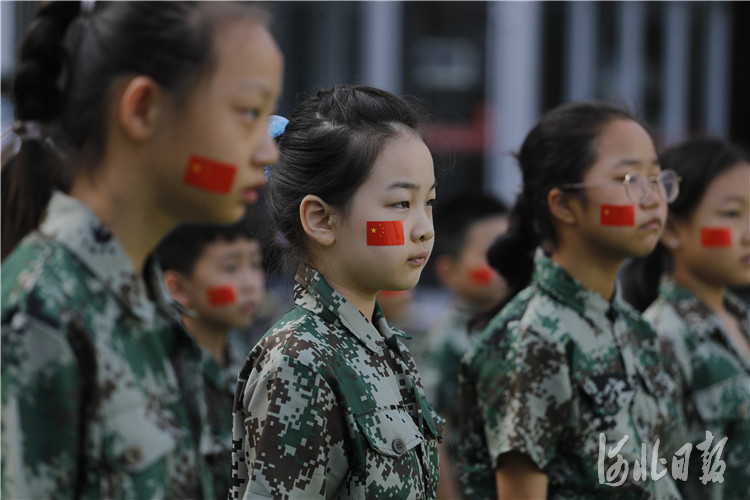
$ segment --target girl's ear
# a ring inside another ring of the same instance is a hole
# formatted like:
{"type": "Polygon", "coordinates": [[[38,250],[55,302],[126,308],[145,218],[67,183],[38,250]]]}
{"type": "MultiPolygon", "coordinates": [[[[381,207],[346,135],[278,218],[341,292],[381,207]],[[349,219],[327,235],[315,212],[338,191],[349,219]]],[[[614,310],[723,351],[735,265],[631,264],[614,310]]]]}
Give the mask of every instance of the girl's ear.
{"type": "Polygon", "coordinates": [[[157,85],[151,78],[143,76],[137,76],[127,83],[120,96],[117,109],[119,123],[126,136],[133,140],[145,140],[154,131],[160,106],[163,106],[163,97],[157,85]]]}
{"type": "Polygon", "coordinates": [[[672,217],[668,217],[665,226],[665,228],[659,240],[671,251],[679,249],[682,245],[682,237],[681,224],[672,217]]]}
{"type": "Polygon", "coordinates": [[[187,291],[187,286],[184,282],[184,278],[182,274],[173,270],[168,270],[163,273],[165,285],[171,297],[185,307],[191,307],[190,302],[190,297],[187,291]]]}
{"type": "Polygon", "coordinates": [[[335,242],[335,233],[334,228],[335,212],[333,208],[319,197],[314,195],[306,195],[302,200],[300,204],[300,218],[302,226],[305,232],[312,240],[325,247],[330,246],[335,242]]]}
{"type": "Polygon", "coordinates": [[[571,199],[559,188],[555,187],[550,190],[547,196],[547,203],[553,219],[563,224],[570,225],[575,225],[577,221],[576,215],[571,204],[571,199]]]}

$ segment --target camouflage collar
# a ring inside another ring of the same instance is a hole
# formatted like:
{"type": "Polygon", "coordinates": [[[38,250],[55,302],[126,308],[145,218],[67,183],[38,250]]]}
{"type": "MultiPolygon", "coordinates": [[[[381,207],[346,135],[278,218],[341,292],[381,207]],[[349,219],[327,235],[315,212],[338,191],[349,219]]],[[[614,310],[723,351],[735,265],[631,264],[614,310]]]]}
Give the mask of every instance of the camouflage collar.
{"type": "Polygon", "coordinates": [[[318,271],[308,266],[304,265],[299,268],[296,277],[297,285],[295,289],[295,304],[317,314],[330,313],[334,320],[338,320],[353,335],[357,338],[368,348],[378,354],[382,354],[384,347],[383,343],[389,341],[393,336],[408,337],[401,332],[390,328],[380,307],[377,303],[373,317],[374,323],[367,319],[356,306],[332,288],[318,271]]]}
{"type": "Polygon", "coordinates": [[[155,310],[154,305],[147,297],[145,284],[122,247],[116,239],[104,226],[95,214],[84,204],[78,200],[60,192],[54,192],[47,209],[47,217],[38,229],[41,233],[59,242],[79,259],[97,278],[101,280],[124,305],[130,311],[137,317],[148,322],[154,315],[155,310]]]}
{"type": "MultiPolygon", "coordinates": [[[[706,338],[713,334],[723,331],[723,326],[716,316],[693,292],[677,283],[672,275],[666,273],[660,278],[659,295],[669,302],[673,304],[680,316],[686,319],[695,333],[702,338],[706,338]]],[[[724,301],[727,310],[739,319],[740,328],[746,333],[750,335],[750,309],[743,303],[741,299],[729,290],[726,290],[724,301]]]]}
{"type": "Polygon", "coordinates": [[[572,276],[561,266],[555,263],[543,253],[542,249],[537,249],[534,261],[534,281],[544,292],[563,304],[569,307],[594,324],[601,324],[602,319],[606,317],[611,323],[616,313],[622,314],[627,312],[622,303],[620,288],[616,286],[615,295],[611,302],[607,300],[598,293],[586,288],[572,276]]]}

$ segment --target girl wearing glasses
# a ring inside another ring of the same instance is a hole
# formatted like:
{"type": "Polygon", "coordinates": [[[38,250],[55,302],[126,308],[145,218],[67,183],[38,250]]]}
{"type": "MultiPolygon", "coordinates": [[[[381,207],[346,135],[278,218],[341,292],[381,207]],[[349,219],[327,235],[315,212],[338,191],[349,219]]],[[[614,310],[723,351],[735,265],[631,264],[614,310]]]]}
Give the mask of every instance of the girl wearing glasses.
{"type": "Polygon", "coordinates": [[[651,138],[642,125],[625,111],[601,102],[581,102],[562,105],[545,114],[528,135],[518,155],[524,184],[511,215],[509,232],[494,243],[487,257],[511,285],[510,296],[461,362],[460,477],[466,498],[603,498],[614,493],[630,498],[680,498],[675,483],[658,460],[672,455],[666,441],[680,420],[674,398],[675,384],[663,368],[655,332],[621,297],[616,288],[616,275],[624,259],[648,254],[657,244],[667,216],[667,203],[676,196],[678,183],[674,173],[661,171],[651,138]],[[656,455],[658,474],[651,474],[651,462],[656,455]]]}
{"type": "Polygon", "coordinates": [[[707,430],[713,437],[709,445],[710,452],[726,437],[721,458],[725,464],[722,481],[700,481],[704,473],[699,449],[695,447],[684,495],[692,493],[703,498],[747,499],[747,486],[750,482],[750,309],[726,287],[750,285],[750,155],[721,140],[709,138],[694,138],[661,154],[662,165],[676,170],[682,179],[682,191],[670,207],[667,225],[657,249],[647,257],[634,262],[625,275],[633,286],[626,288],[628,299],[632,296],[636,305],[647,306],[634,300],[658,297],[644,314],[654,325],[665,346],[667,360],[678,373],[676,380],[681,382],[681,399],[684,403],[690,441],[694,447],[707,441],[707,430]]]}

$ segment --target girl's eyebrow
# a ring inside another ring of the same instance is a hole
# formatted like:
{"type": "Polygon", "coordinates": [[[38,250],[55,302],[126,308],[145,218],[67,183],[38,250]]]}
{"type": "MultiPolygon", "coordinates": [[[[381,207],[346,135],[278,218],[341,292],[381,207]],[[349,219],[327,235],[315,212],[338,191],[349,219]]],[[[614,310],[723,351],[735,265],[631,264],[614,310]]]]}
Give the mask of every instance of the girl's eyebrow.
{"type": "MultiPolygon", "coordinates": [[[[644,163],[641,160],[633,158],[627,158],[627,157],[617,161],[613,166],[613,168],[624,166],[638,166],[644,163]]],[[[651,160],[651,165],[656,166],[660,165],[658,158],[656,157],[651,160]]]]}
{"type": "MultiPolygon", "coordinates": [[[[414,183],[406,181],[396,181],[389,186],[388,189],[395,189],[399,188],[416,191],[419,191],[420,186],[414,183]]],[[[437,181],[435,181],[430,189],[430,190],[435,189],[437,185],[437,181]]]]}

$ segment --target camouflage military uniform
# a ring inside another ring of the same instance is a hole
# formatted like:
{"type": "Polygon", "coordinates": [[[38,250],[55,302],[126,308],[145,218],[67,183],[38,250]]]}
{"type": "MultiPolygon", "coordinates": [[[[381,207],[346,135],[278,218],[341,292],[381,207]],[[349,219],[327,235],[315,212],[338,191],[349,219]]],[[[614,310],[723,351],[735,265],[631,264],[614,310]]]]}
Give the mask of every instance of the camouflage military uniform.
{"type": "Polygon", "coordinates": [[[302,266],[298,272],[294,308],[276,324],[251,352],[241,372],[235,397],[232,458],[233,486],[230,498],[329,498],[418,499],[434,497],[438,478],[437,438],[443,421],[425,399],[415,365],[409,353],[397,337],[404,334],[390,329],[378,306],[372,324],[349,302],[331,288],[317,271],[302,266]]]}
{"type": "Polygon", "coordinates": [[[60,193],[55,193],[48,208],[49,215],[38,231],[28,236],[2,265],[2,498],[200,498],[213,495],[212,482],[198,450],[206,414],[202,381],[199,370],[200,349],[175,320],[159,287],[152,289],[159,299],[156,304],[147,298],[146,286],[119,244],[84,204],[60,193]]]}
{"type": "MultiPolygon", "coordinates": [[[[664,343],[668,358],[679,372],[687,423],[690,434],[689,440],[694,446],[706,440],[706,430],[713,434],[712,450],[721,438],[728,437],[721,458],[726,464],[722,482],[708,482],[706,486],[698,480],[703,476],[701,451],[693,448],[688,486],[684,496],[705,499],[747,499],[750,486],[750,360],[734,346],[717,317],[690,291],[677,285],[671,276],[663,276],[660,286],[659,297],[643,315],[652,322],[664,343]]],[[[726,308],[738,318],[741,330],[746,336],[750,336],[750,318],[748,308],[728,290],[725,297],[726,308]]]]}
{"type": "Polygon", "coordinates": [[[248,351],[243,333],[235,331],[230,331],[227,336],[226,353],[226,363],[223,368],[213,354],[203,348],[201,368],[204,378],[208,416],[208,428],[210,432],[209,446],[203,451],[212,474],[216,498],[226,500],[230,488],[232,439],[232,408],[234,393],[236,388],[238,375],[248,351]]]}
{"type": "Polygon", "coordinates": [[[473,340],[468,329],[468,323],[478,311],[474,308],[460,300],[455,300],[447,314],[441,318],[423,335],[419,344],[414,350],[414,356],[421,372],[426,396],[434,405],[439,414],[449,421],[449,435],[444,436],[449,445],[451,454],[457,453],[458,441],[458,418],[459,410],[458,387],[459,368],[461,359],[471,346],[473,340]]]}
{"type": "MultiPolygon", "coordinates": [[[[536,256],[533,283],[519,294],[494,318],[462,361],[460,380],[462,412],[460,419],[461,445],[459,451],[462,487],[467,498],[494,498],[496,494],[495,473],[499,456],[514,449],[525,454],[548,476],[548,498],[592,499],[649,498],[680,498],[669,472],[655,482],[651,480],[652,447],[660,439],[659,457],[670,460],[670,450],[664,443],[679,422],[680,413],[674,401],[676,385],[663,369],[657,338],[647,323],[618,297],[610,303],[598,294],[583,287],[561,267],[539,252],[536,256]],[[617,454],[602,453],[604,478],[598,473],[600,432],[604,434],[607,453],[628,435],[618,453],[628,463],[628,475],[620,486],[610,486],[620,481],[624,467],[610,479],[606,474],[617,461],[617,454]],[[646,445],[647,477],[634,480],[635,460],[642,464],[642,444],[646,445]]],[[[657,473],[666,469],[659,463],[657,473]]]]}

